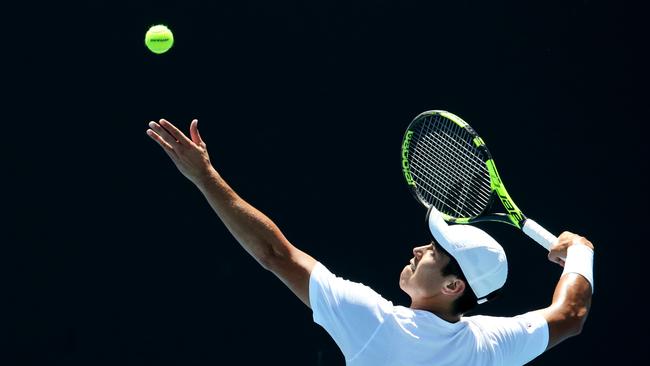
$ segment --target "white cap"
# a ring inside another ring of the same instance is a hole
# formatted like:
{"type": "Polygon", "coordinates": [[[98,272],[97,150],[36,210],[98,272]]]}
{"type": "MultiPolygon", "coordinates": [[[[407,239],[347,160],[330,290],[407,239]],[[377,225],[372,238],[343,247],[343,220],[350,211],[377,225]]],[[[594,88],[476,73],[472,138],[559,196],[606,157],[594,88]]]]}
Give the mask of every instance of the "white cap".
{"type": "Polygon", "coordinates": [[[455,225],[449,225],[444,221],[440,212],[432,206],[427,215],[427,220],[430,231],[435,239],[458,263],[470,286],[477,298],[479,304],[487,301],[486,297],[503,286],[506,282],[508,270],[507,259],[504,250],[499,243],[488,234],[479,228],[465,224],[455,225]]]}

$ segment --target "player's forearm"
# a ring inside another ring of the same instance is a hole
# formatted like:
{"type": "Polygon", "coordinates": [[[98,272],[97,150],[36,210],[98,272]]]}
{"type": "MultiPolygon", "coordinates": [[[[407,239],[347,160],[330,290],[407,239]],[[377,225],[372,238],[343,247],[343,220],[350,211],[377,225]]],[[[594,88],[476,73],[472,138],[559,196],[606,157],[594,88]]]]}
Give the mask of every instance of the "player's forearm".
{"type": "Polygon", "coordinates": [[[567,316],[576,320],[577,332],[580,332],[590,308],[593,290],[593,259],[594,251],[593,246],[587,239],[580,237],[575,237],[572,241],[572,245],[568,246],[566,258],[564,265],[564,270],[555,292],[553,301],[554,305],[556,301],[561,304],[567,316]]]}
{"type": "Polygon", "coordinates": [[[566,273],[561,276],[560,280],[556,286],[551,307],[558,309],[559,314],[566,319],[572,319],[574,334],[579,334],[586,319],[591,306],[592,291],[590,283],[581,275],[577,273],[566,273]]]}
{"type": "Polygon", "coordinates": [[[562,265],[564,269],[555,289],[551,305],[536,312],[544,317],[548,324],[549,336],[547,347],[549,349],[569,338],[581,333],[591,306],[594,282],[593,277],[593,266],[594,246],[589,240],[573,233],[566,231],[559,236],[557,241],[552,245],[548,256],[550,261],[562,265]]]}
{"type": "Polygon", "coordinates": [[[210,169],[209,173],[195,183],[216,213],[243,248],[261,264],[266,267],[267,263],[275,256],[282,256],[287,250],[287,240],[272,220],[241,198],[237,194],[214,169],[210,169]]]}

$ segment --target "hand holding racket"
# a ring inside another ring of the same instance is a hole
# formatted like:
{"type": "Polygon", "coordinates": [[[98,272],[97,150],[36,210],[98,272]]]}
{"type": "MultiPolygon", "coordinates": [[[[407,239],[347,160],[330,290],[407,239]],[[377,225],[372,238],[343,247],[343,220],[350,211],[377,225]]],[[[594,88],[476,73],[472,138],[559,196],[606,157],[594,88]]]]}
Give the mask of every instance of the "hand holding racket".
{"type": "Polygon", "coordinates": [[[405,179],[416,199],[428,208],[436,208],[441,214],[445,221],[452,223],[466,224],[484,221],[495,221],[509,224],[518,228],[549,251],[557,238],[533,220],[525,217],[508,194],[500,178],[491,155],[481,137],[461,118],[449,112],[440,110],[422,112],[411,122],[404,136],[402,146],[402,168],[405,179]],[[500,202],[504,212],[495,212],[492,207],[496,200],[500,202]]]}

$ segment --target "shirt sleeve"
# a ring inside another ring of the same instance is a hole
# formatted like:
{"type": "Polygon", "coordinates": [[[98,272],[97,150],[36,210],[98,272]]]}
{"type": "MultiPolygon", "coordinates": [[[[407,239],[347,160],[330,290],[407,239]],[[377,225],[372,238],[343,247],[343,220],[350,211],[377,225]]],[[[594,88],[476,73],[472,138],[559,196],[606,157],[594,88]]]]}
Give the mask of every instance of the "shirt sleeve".
{"type": "Polygon", "coordinates": [[[501,365],[522,365],[529,362],[544,352],[547,348],[549,336],[548,326],[544,317],[533,312],[530,312],[525,314],[509,318],[505,317],[496,317],[489,331],[497,358],[501,360],[501,365]]]}
{"type": "Polygon", "coordinates": [[[376,333],[383,322],[386,313],[392,309],[392,303],[384,299],[369,287],[362,284],[349,281],[336,276],[320,263],[317,263],[311,273],[309,285],[309,295],[314,321],[325,329],[335,341],[348,361],[352,359],[362,351],[376,333]]]}

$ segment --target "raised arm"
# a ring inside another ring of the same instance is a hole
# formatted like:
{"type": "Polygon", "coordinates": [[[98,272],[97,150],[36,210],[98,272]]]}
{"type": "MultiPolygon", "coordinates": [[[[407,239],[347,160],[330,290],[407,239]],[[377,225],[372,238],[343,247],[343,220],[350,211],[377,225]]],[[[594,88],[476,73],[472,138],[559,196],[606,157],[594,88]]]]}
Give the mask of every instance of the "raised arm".
{"type": "Polygon", "coordinates": [[[158,123],[151,121],[147,134],[159,144],[171,159],[182,174],[198,187],[216,213],[243,248],[264,268],[271,271],[286,284],[302,302],[309,306],[309,277],[316,262],[312,257],[298,249],[289,242],[272,220],[237,195],[213,167],[210,161],[206,146],[199,133],[197,120],[191,121],[189,138],[168,121],[161,119],[158,123]]]}
{"type": "Polygon", "coordinates": [[[585,238],[569,232],[564,232],[559,237],[557,242],[552,246],[548,256],[550,260],[565,268],[555,289],[551,306],[537,311],[546,319],[549,327],[549,341],[547,347],[549,349],[570,337],[580,334],[590,309],[593,289],[593,244],[585,238]]]}

